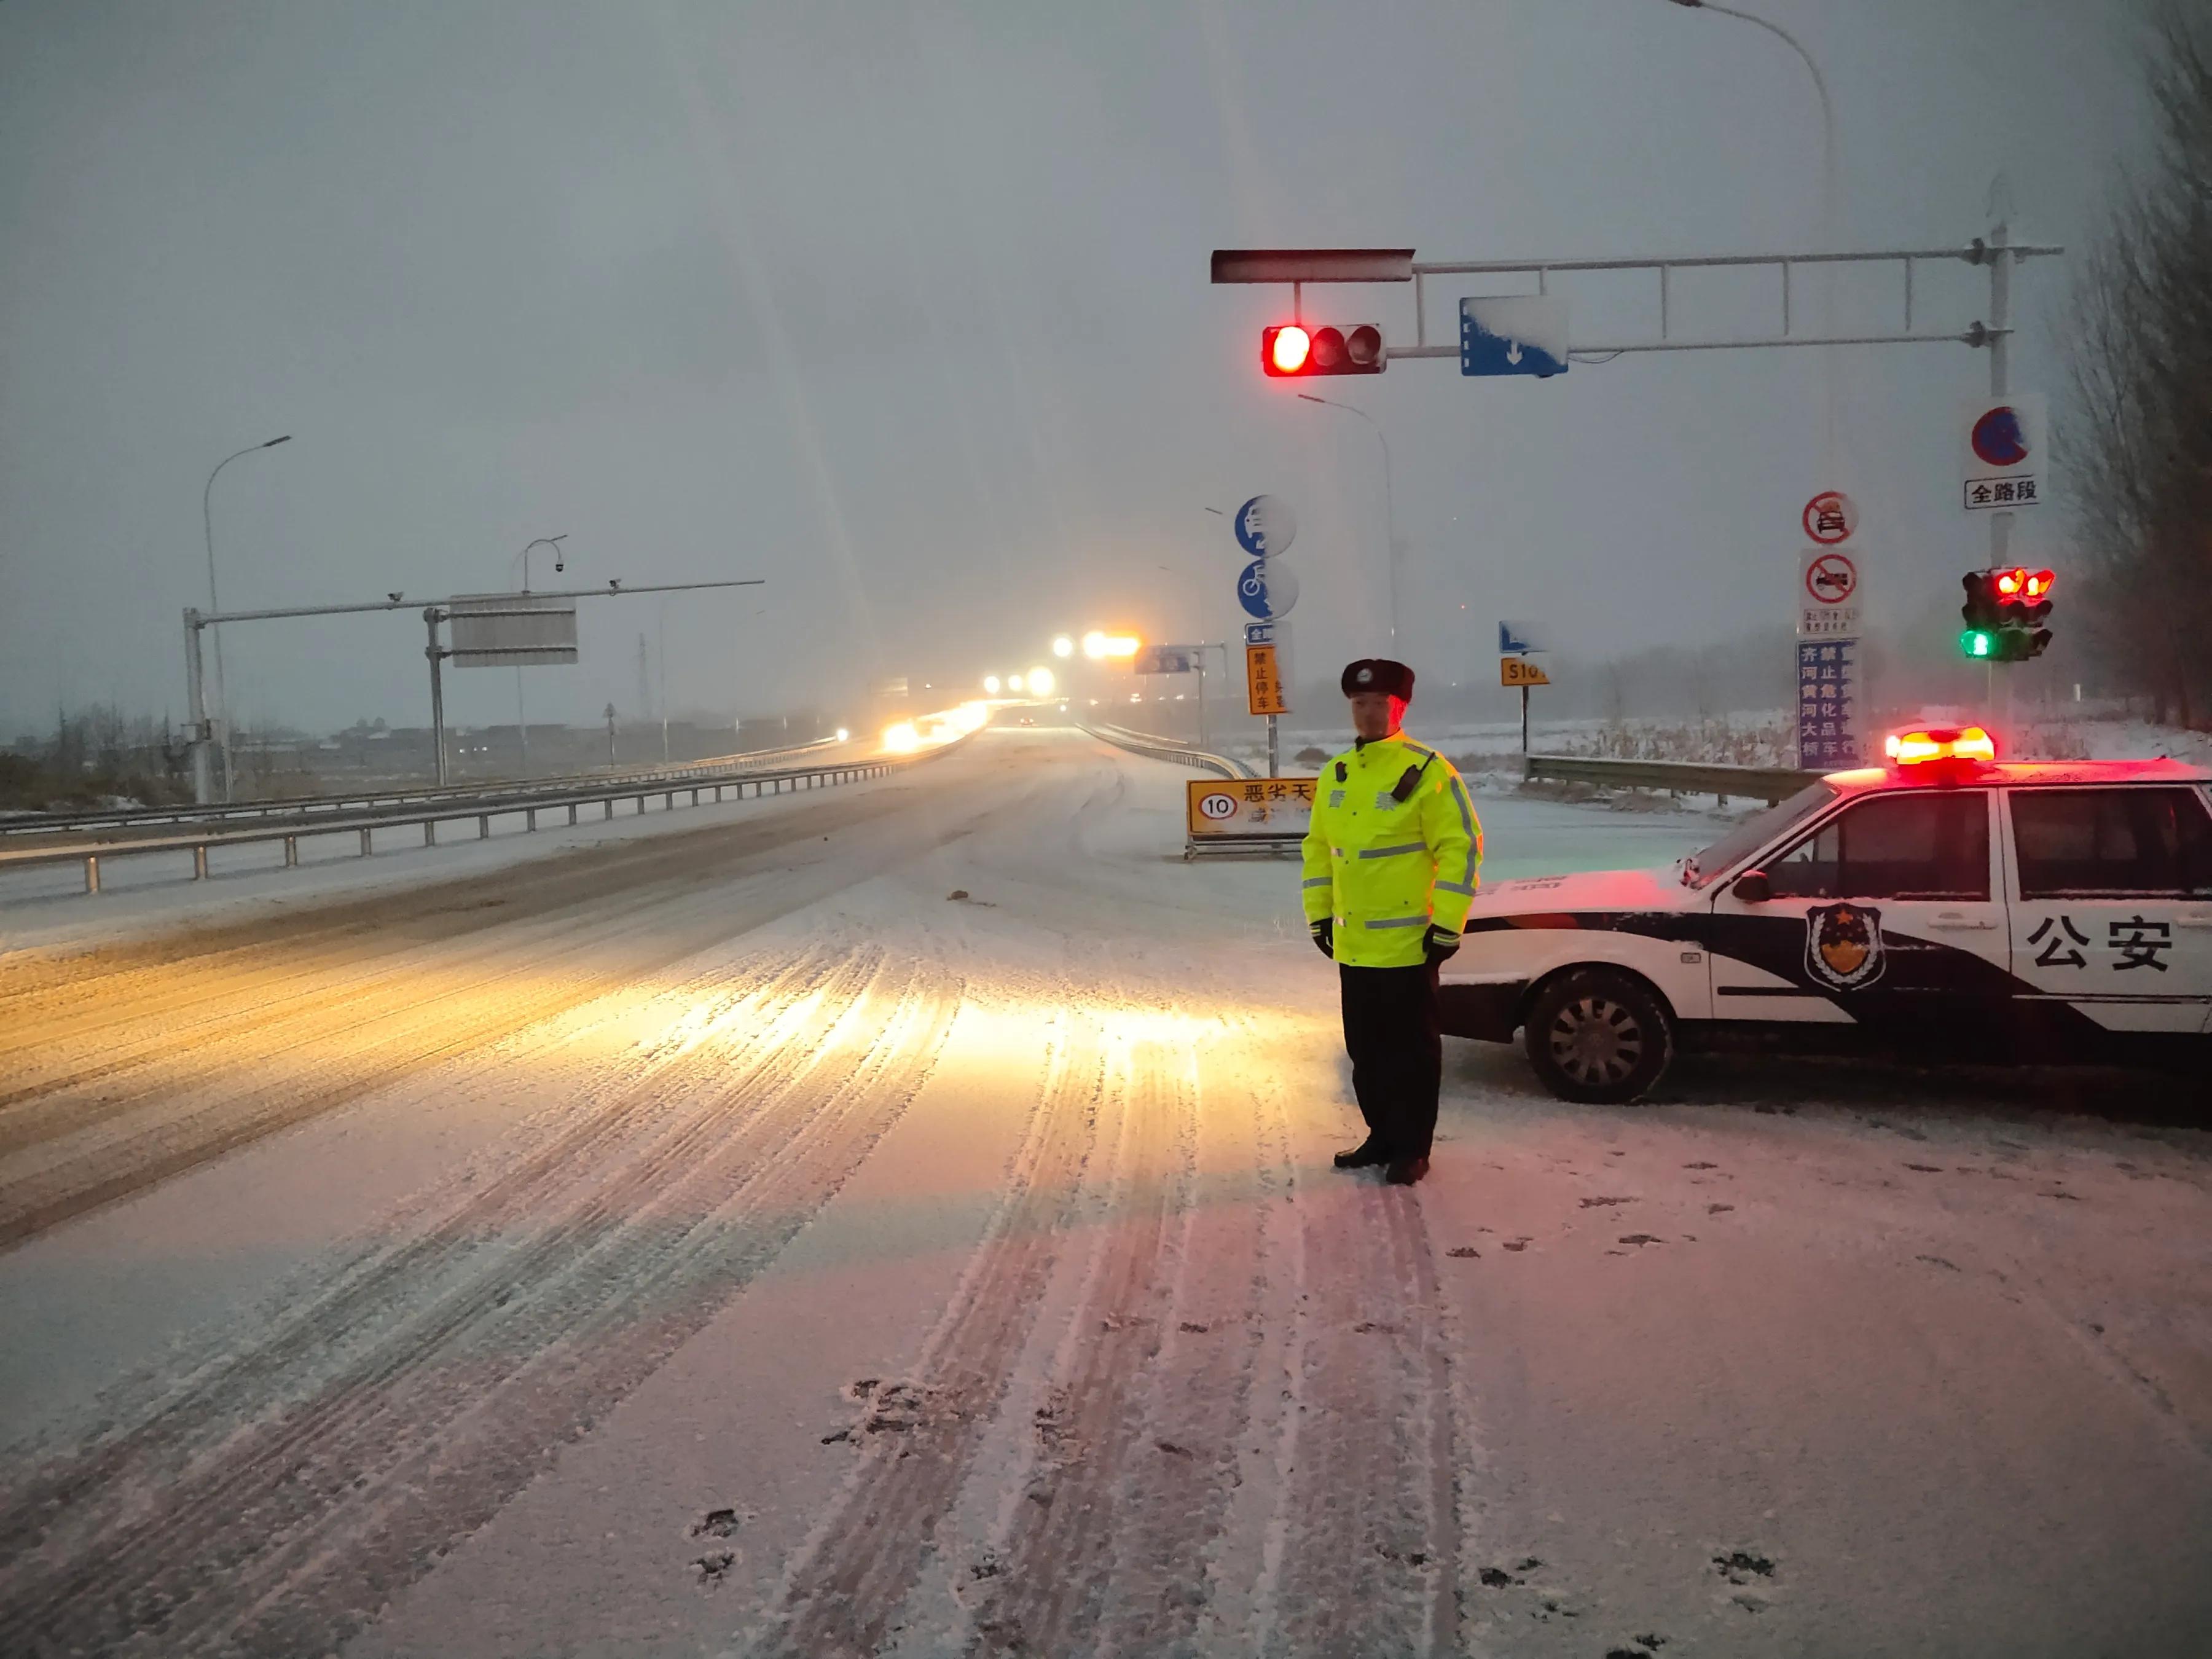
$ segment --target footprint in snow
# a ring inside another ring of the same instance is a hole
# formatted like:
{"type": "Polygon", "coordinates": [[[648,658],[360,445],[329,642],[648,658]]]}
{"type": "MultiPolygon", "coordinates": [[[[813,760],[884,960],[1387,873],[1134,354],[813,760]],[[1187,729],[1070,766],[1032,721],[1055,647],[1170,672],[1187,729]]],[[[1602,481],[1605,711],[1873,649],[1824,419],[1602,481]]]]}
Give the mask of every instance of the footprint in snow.
{"type": "Polygon", "coordinates": [[[739,1518],[734,1508],[717,1508],[708,1511],[690,1530],[690,1535],[694,1537],[708,1536],[719,1539],[730,1537],[738,1529],[739,1518]]]}
{"type": "Polygon", "coordinates": [[[1754,1553],[1736,1549],[1716,1554],[1711,1559],[1713,1565],[1732,1583],[1747,1584],[1752,1581],[1745,1574],[1770,1578],[1775,1574],[1776,1565],[1772,1559],[1754,1553]]]}
{"type": "Polygon", "coordinates": [[[736,1559],[735,1552],[724,1550],[711,1553],[699,1558],[692,1564],[702,1586],[711,1589],[720,1583],[734,1565],[736,1559]]]}
{"type": "Polygon", "coordinates": [[[1471,1258],[1479,1259],[1479,1251],[1469,1245],[1451,1248],[1446,1254],[1452,1258],[1465,1259],[1471,1258]]]}
{"type": "Polygon", "coordinates": [[[1532,1241],[1529,1237],[1522,1237],[1504,1242],[1502,1247],[1506,1250],[1517,1253],[1524,1250],[1532,1241]]]}
{"type": "Polygon", "coordinates": [[[1613,1206],[1638,1200],[1632,1197],[1619,1196],[1583,1197],[1580,1201],[1580,1207],[1585,1208],[1613,1206]]]}
{"type": "Polygon", "coordinates": [[[1908,1161],[1903,1166],[1916,1172],[1929,1173],[1941,1173],[1945,1172],[1941,1166],[1933,1166],[1908,1161]]]}
{"type": "Polygon", "coordinates": [[[1683,1168],[1692,1170],[1705,1170],[1717,1169],[1718,1164],[1710,1162],[1699,1161],[1686,1164],[1683,1168]]]}
{"type": "Polygon", "coordinates": [[[1646,1245],[1661,1243],[1664,1242],[1657,1237],[1644,1233],[1635,1233],[1620,1237],[1618,1242],[1622,1244],[1646,1245]]]}
{"type": "Polygon", "coordinates": [[[1715,1215],[1733,1211],[1735,1206],[1723,1203],[1712,1203],[1706,1206],[1707,1214],[1715,1215]]]}

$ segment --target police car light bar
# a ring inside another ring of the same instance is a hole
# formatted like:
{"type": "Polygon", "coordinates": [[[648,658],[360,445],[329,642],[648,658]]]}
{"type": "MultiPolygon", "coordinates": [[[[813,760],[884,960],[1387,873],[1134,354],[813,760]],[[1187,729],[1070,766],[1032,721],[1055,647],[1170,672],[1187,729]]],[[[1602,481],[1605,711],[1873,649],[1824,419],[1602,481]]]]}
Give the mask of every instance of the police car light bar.
{"type": "Polygon", "coordinates": [[[1885,753],[1899,768],[1940,761],[1994,762],[1995,744],[1988,732],[1978,726],[1962,728],[1932,728],[1890,734],[1885,741],[1885,753]]]}

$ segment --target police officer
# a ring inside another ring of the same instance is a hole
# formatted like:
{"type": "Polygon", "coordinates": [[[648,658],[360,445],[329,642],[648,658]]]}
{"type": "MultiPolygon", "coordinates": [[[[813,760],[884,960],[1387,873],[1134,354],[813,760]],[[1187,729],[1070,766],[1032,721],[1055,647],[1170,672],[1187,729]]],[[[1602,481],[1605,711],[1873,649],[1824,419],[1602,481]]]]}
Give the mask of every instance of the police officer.
{"type": "Polygon", "coordinates": [[[1483,836],[1464,784],[1448,758],[1406,738],[1401,727],[1413,690],[1413,671],[1395,661],[1369,659],[1350,663],[1340,678],[1358,741],[1327,767],[1317,783],[1310,831],[1304,842],[1303,907],[1317,947],[1339,964],[1343,1027],[1357,1099],[1369,1133],[1361,1146],[1335,1155],[1337,1168],[1386,1167],[1389,1182],[1409,1186],[1426,1174],[1438,1103],[1442,1058],[1437,993],[1438,967],[1455,951],[1477,884],[1483,836]]]}

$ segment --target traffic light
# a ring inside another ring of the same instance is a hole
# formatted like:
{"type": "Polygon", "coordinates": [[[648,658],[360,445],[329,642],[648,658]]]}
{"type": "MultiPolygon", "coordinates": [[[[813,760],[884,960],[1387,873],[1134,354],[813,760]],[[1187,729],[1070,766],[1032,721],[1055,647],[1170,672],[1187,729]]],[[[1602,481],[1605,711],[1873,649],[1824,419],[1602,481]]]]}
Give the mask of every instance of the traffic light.
{"type": "Polygon", "coordinates": [[[1261,357],[1264,374],[1272,378],[1379,374],[1388,366],[1381,330],[1371,325],[1343,325],[1294,324],[1266,327],[1261,334],[1261,357]]]}
{"type": "Polygon", "coordinates": [[[2051,631],[2042,625],[2052,609],[2049,595],[2055,579],[2051,570],[2033,571],[2017,568],[1971,571],[1961,578],[1966,599],[1960,613],[1967,626],[1960,637],[1962,653],[1970,659],[2002,662],[2026,661],[2040,655],[2051,641],[2051,631]]]}

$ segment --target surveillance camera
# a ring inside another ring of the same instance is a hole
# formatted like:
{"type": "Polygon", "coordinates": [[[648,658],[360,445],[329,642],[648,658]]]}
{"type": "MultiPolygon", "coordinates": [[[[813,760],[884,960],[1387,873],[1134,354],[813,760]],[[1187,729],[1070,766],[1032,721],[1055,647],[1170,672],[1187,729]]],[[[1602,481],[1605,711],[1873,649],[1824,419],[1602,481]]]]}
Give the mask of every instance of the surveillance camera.
{"type": "Polygon", "coordinates": [[[565,564],[561,561],[556,558],[556,573],[562,573],[565,569],[565,564]]]}
{"type": "Polygon", "coordinates": [[[388,593],[389,599],[395,604],[400,603],[403,599],[403,592],[398,591],[392,591],[388,593]]]}
{"type": "Polygon", "coordinates": [[[619,591],[619,579],[611,579],[609,582],[610,592],[616,592],[619,591]]]}

